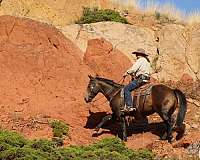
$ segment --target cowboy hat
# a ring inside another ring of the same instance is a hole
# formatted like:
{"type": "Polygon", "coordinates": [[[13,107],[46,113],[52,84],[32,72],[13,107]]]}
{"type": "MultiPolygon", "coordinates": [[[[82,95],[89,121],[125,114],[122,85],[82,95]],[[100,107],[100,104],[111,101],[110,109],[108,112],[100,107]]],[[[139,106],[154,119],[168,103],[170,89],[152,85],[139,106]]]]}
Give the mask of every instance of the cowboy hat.
{"type": "Polygon", "coordinates": [[[145,50],[141,48],[139,48],[135,51],[131,53],[134,54],[140,54],[144,56],[149,56],[149,54],[145,52],[145,50]]]}

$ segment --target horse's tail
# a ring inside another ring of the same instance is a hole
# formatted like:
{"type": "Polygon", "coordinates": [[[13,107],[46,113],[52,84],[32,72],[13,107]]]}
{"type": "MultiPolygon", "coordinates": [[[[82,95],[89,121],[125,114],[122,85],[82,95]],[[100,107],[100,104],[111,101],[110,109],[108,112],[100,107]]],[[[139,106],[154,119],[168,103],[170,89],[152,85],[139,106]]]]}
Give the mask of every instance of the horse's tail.
{"type": "Polygon", "coordinates": [[[182,127],[185,116],[187,109],[187,103],[185,95],[182,93],[183,92],[177,89],[175,89],[174,92],[178,100],[179,108],[177,117],[176,122],[176,127],[180,128],[182,127]]]}

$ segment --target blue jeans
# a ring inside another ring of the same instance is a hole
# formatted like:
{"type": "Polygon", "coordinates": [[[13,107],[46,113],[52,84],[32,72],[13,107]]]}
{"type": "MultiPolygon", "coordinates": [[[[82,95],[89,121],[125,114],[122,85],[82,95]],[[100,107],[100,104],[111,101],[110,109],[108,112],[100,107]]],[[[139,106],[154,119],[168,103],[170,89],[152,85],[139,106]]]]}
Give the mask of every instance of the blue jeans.
{"type": "Polygon", "coordinates": [[[125,102],[126,106],[131,107],[133,107],[133,102],[131,92],[135,89],[139,87],[139,84],[137,80],[134,80],[132,81],[127,85],[124,87],[124,94],[125,102]]]}

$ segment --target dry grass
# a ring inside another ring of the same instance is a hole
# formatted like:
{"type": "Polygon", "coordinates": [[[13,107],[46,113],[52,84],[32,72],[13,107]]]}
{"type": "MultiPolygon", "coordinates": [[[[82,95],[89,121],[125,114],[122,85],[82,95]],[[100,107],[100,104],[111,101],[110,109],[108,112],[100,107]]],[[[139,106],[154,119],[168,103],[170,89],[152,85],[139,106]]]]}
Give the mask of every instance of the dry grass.
{"type": "Polygon", "coordinates": [[[133,2],[134,3],[130,4],[134,6],[128,8],[133,8],[139,13],[146,15],[146,16],[155,15],[155,13],[160,13],[162,15],[166,16],[170,19],[175,19],[179,21],[183,20],[183,14],[180,10],[176,8],[174,4],[170,3],[161,4],[158,2],[154,0],[150,0],[143,2],[145,1],[137,0],[133,0],[133,2]]]}
{"type": "Polygon", "coordinates": [[[162,4],[157,1],[153,0],[146,0],[145,2],[140,0],[111,0],[116,3],[116,1],[123,6],[123,10],[124,8],[128,10],[132,13],[139,13],[146,15],[146,16],[155,15],[155,13],[159,13],[162,15],[167,17],[172,20],[177,20],[175,21],[190,23],[188,24],[200,23],[200,11],[195,11],[191,13],[186,14],[175,6],[173,3],[168,3],[162,4]],[[133,11],[134,9],[134,12],[133,11]]]}
{"type": "Polygon", "coordinates": [[[187,20],[188,24],[193,24],[200,23],[200,11],[194,11],[192,12],[188,15],[187,20]]]}
{"type": "Polygon", "coordinates": [[[173,4],[169,3],[164,4],[162,5],[158,3],[157,3],[154,1],[148,1],[147,6],[145,8],[144,12],[147,13],[151,14],[155,14],[155,12],[157,12],[161,13],[161,14],[166,16],[171,19],[175,19],[179,21],[181,21],[183,19],[183,15],[181,11],[176,8],[173,4]]]}

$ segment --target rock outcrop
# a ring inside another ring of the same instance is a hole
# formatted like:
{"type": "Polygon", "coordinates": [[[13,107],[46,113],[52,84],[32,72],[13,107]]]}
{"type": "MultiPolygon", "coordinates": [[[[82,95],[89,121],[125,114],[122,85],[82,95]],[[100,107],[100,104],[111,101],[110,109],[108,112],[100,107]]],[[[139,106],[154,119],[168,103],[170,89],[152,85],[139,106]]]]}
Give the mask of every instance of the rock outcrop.
{"type": "Polygon", "coordinates": [[[118,81],[121,79],[124,73],[131,65],[131,64],[128,58],[118,50],[113,48],[112,44],[104,39],[102,38],[100,39],[93,39],[88,41],[88,46],[86,50],[86,52],[84,56],[84,62],[97,74],[104,77],[118,81]]]}
{"type": "Polygon", "coordinates": [[[80,25],[75,24],[73,25],[68,25],[62,28],[61,30],[64,35],[70,39],[79,46],[80,49],[84,52],[86,51],[87,45],[88,40],[93,39],[99,38],[103,38],[110,42],[113,46],[114,49],[118,49],[119,50],[128,57],[131,61],[136,57],[131,55],[131,52],[139,47],[142,47],[147,50],[153,54],[155,54],[156,48],[155,42],[154,39],[154,32],[151,30],[147,28],[140,28],[136,26],[123,24],[114,22],[99,22],[99,23],[80,25]]]}
{"type": "Polygon", "coordinates": [[[134,57],[132,57],[130,53],[134,50],[142,47],[150,53],[150,58],[154,72],[153,76],[162,82],[170,80],[177,81],[181,79],[184,74],[188,74],[195,80],[200,79],[200,52],[199,45],[200,47],[199,34],[199,25],[194,26],[190,26],[179,24],[171,24],[159,25],[156,27],[146,27],[131,25],[122,24],[113,22],[100,22],[95,24],[75,25],[77,24],[65,26],[61,29],[64,34],[81,48],[82,51],[85,52],[87,47],[88,40],[98,38],[103,38],[108,41],[112,44],[114,49],[117,49],[123,53],[132,61],[134,61],[134,57]]]}

